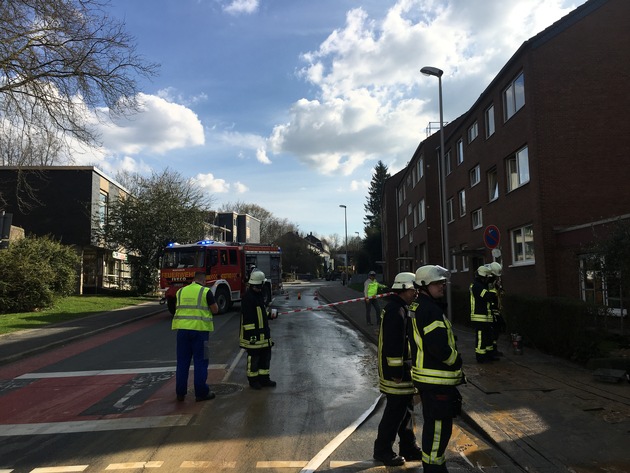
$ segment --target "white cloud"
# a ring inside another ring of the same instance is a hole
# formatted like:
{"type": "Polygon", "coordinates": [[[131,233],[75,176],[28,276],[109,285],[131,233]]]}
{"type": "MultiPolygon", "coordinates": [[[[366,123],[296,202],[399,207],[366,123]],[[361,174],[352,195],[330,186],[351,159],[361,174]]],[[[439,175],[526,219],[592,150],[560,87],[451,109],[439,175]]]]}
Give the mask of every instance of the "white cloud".
{"type": "Polygon", "coordinates": [[[445,120],[450,121],[466,111],[502,66],[522,43],[573,9],[573,5],[565,8],[563,0],[525,0],[517,2],[453,0],[447,1],[401,0],[389,9],[382,21],[371,19],[361,7],[347,12],[345,25],[331,33],[316,50],[304,53],[302,58],[307,64],[297,74],[318,90],[317,97],[300,99],[292,105],[288,122],[276,125],[271,133],[268,150],[276,154],[288,154],[322,174],[340,173],[348,176],[362,166],[381,159],[395,169],[403,168],[419,142],[426,137],[425,128],[437,116],[437,85],[434,78],[423,76],[419,71],[422,66],[431,65],[444,69],[445,120]]]}
{"type": "Polygon", "coordinates": [[[139,112],[129,117],[117,118],[112,122],[101,127],[100,131],[104,147],[115,153],[122,153],[132,155],[147,152],[161,154],[177,149],[203,145],[205,142],[204,129],[196,114],[188,108],[182,105],[170,102],[158,96],[143,94],[139,94],[140,108],[139,112]]]}
{"type": "Polygon", "coordinates": [[[242,13],[249,14],[253,13],[257,11],[259,6],[259,0],[232,0],[229,4],[224,7],[224,11],[230,14],[237,15],[242,13]]]}
{"type": "Polygon", "coordinates": [[[264,164],[271,164],[271,160],[268,157],[265,149],[263,148],[258,148],[256,151],[256,157],[258,161],[264,164]]]}
{"type": "Polygon", "coordinates": [[[225,179],[216,178],[212,173],[198,173],[195,177],[190,179],[193,183],[202,189],[210,193],[225,193],[232,192],[240,194],[249,191],[248,187],[238,181],[233,184],[228,183],[225,179]]]}

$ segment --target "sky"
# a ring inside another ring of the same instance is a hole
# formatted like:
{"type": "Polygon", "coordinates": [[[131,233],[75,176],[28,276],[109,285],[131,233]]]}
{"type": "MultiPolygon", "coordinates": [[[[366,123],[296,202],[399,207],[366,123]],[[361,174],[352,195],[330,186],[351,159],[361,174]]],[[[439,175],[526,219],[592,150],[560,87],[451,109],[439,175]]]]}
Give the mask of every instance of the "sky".
{"type": "Polygon", "coordinates": [[[304,234],[345,237],[346,218],[348,239],[364,235],[365,206],[374,169],[380,159],[392,175],[406,166],[420,142],[427,137],[428,122],[439,122],[438,79],[419,73],[424,65],[442,68],[444,121],[448,123],[467,111],[521,44],[576,8],[585,0],[111,0],[106,9],[113,18],[124,22],[126,31],[134,37],[138,53],[147,61],[160,64],[158,74],[149,80],[139,77],[141,111],[131,117],[97,125],[101,134],[101,148],[76,156],[76,163],[95,165],[113,177],[122,170],[148,175],[168,168],[193,181],[212,199],[214,209],[233,202],[253,203],[294,224],[304,234]]]}

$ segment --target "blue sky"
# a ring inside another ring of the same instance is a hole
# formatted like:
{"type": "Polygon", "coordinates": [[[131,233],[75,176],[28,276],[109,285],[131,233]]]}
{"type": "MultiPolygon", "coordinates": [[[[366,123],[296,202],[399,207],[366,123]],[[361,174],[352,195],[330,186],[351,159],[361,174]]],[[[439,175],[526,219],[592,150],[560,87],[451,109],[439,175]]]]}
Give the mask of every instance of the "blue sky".
{"type": "Polygon", "coordinates": [[[77,157],[78,164],[94,164],[113,176],[122,169],[148,174],[168,167],[191,179],[213,198],[215,209],[228,202],[256,203],[280,218],[295,223],[303,233],[344,237],[344,211],[339,205],[347,205],[348,238],[362,233],[369,185],[375,165],[381,159],[393,174],[405,166],[424,137],[429,121],[438,121],[437,79],[420,74],[420,68],[429,65],[443,69],[444,119],[448,122],[465,112],[521,44],[581,4],[584,0],[291,0],[112,0],[107,10],[112,17],[124,21],[127,31],[135,38],[139,52],[150,62],[160,63],[159,75],[140,84],[142,111],[131,118],[100,126],[103,147],[77,157]]]}

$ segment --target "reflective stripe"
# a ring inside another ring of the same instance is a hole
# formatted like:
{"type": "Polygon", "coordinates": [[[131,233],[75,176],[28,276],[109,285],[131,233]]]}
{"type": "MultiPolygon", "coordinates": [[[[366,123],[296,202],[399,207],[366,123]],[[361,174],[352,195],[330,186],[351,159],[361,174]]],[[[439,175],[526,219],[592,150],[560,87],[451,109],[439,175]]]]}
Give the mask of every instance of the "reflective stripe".
{"type": "Polygon", "coordinates": [[[395,357],[386,357],[387,362],[388,366],[392,366],[396,367],[403,366],[403,359],[399,357],[393,358],[395,357]]]}
{"type": "Polygon", "coordinates": [[[172,321],[172,329],[176,330],[181,329],[203,331],[213,331],[213,317],[207,302],[207,293],[210,289],[197,283],[191,283],[190,285],[182,287],[176,294],[176,311],[172,321]]]}
{"type": "Polygon", "coordinates": [[[379,389],[383,392],[389,394],[406,395],[415,394],[416,390],[412,381],[406,381],[398,383],[393,381],[382,379],[380,379],[379,384],[379,389]]]}
{"type": "Polygon", "coordinates": [[[431,452],[428,453],[423,451],[422,456],[422,461],[425,463],[435,465],[441,465],[445,463],[445,455],[438,455],[442,433],[442,420],[434,420],[434,433],[431,448],[431,452]]]}

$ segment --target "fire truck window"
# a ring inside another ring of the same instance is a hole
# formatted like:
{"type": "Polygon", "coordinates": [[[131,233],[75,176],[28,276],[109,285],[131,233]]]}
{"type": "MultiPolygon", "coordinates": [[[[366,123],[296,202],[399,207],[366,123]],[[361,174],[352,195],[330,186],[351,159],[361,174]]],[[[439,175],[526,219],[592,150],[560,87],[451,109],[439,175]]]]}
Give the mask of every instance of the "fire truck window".
{"type": "Polygon", "coordinates": [[[230,265],[237,265],[237,251],[233,249],[231,250],[229,250],[229,259],[230,265]]]}
{"type": "Polygon", "coordinates": [[[222,266],[224,266],[228,264],[228,256],[226,251],[225,250],[221,250],[223,251],[220,251],[221,263],[222,266]]]}
{"type": "Polygon", "coordinates": [[[210,270],[210,268],[216,265],[218,261],[218,252],[215,248],[209,252],[209,257],[207,263],[207,269],[210,270]]]}

